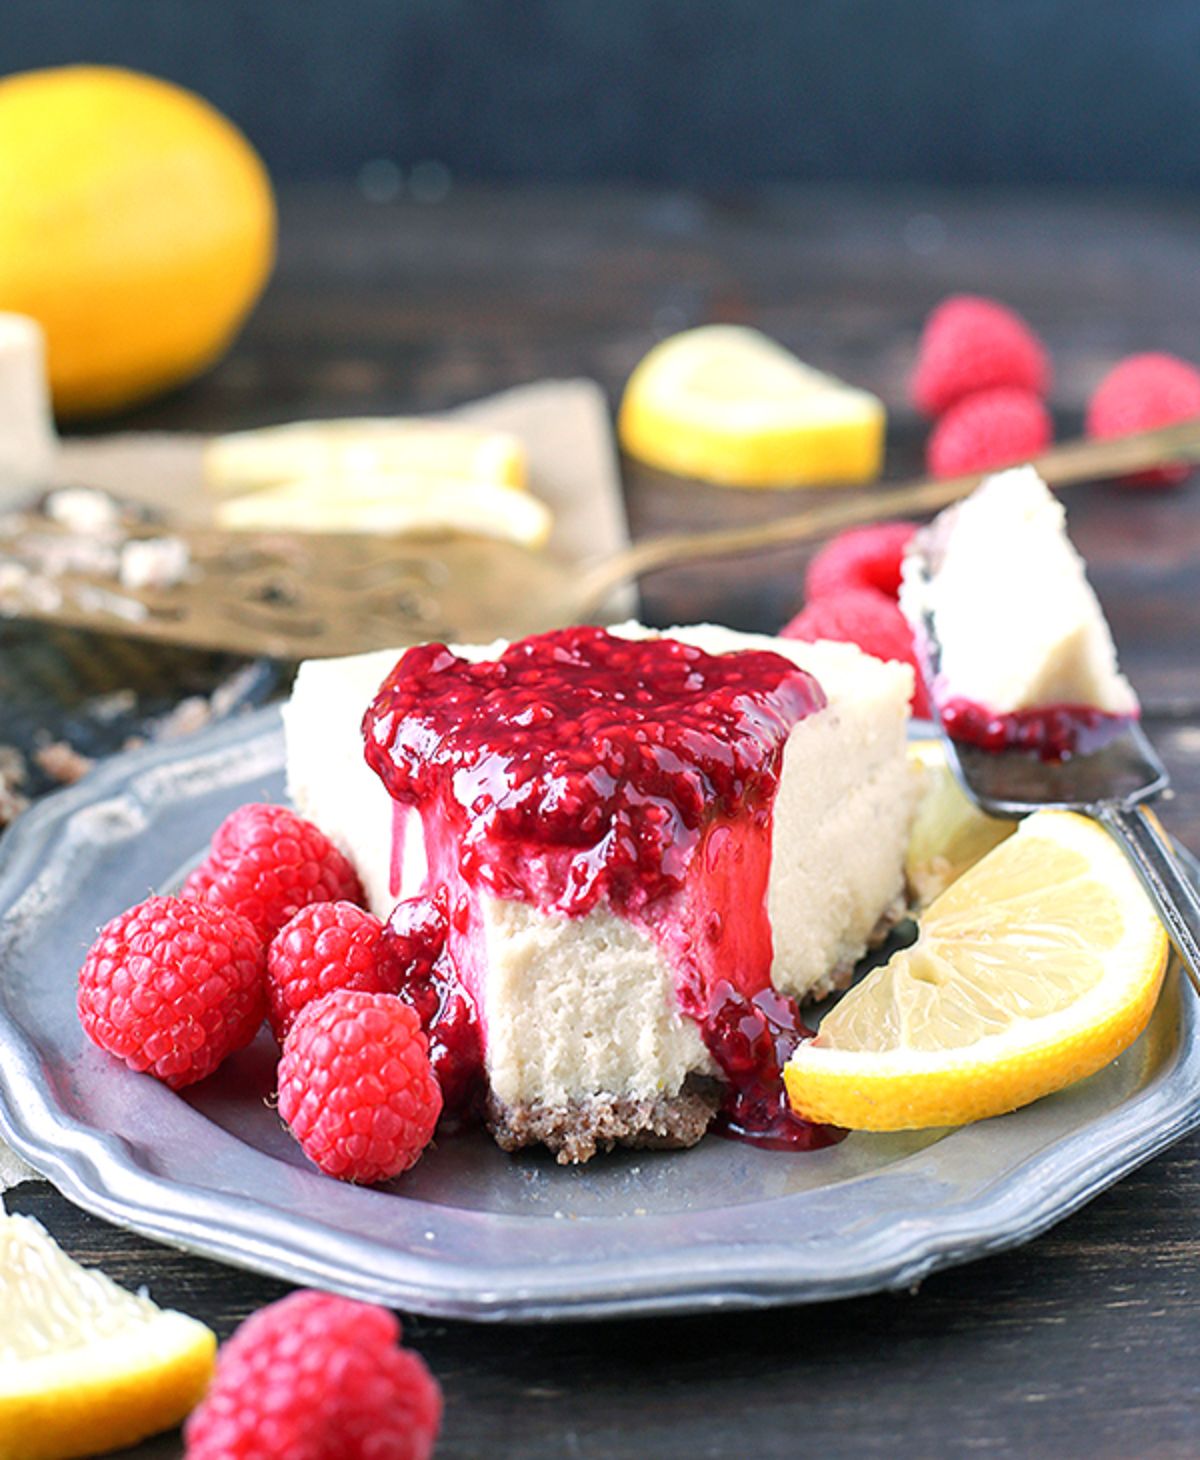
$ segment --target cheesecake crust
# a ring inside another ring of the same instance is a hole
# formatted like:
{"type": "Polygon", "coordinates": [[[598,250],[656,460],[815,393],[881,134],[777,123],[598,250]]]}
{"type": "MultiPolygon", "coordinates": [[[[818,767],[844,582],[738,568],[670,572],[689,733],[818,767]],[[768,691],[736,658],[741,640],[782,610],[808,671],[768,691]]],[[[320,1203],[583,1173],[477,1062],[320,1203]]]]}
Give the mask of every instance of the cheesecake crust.
{"type": "Polygon", "coordinates": [[[704,1135],[720,1104],[720,1086],[708,1077],[690,1077],[678,1094],[636,1098],[600,1094],[553,1105],[537,1102],[509,1105],[490,1095],[486,1122],[497,1144],[507,1152],[542,1143],[554,1152],[559,1164],[579,1164],[590,1160],[599,1150],[610,1151],[617,1145],[645,1149],[682,1149],[696,1144],[704,1135]]]}

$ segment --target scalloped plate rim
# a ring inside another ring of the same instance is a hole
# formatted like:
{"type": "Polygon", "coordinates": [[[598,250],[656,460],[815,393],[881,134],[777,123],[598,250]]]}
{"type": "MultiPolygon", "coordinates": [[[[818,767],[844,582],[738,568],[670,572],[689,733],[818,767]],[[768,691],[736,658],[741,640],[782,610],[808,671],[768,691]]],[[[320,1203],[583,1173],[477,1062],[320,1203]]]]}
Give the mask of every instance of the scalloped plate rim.
{"type": "MultiPolygon", "coordinates": [[[[942,1207],[883,1212],[864,1236],[839,1242],[835,1233],[817,1251],[769,1233],[789,1203],[801,1212],[806,1192],[763,1200],[764,1237],[723,1247],[716,1263],[710,1241],[641,1263],[585,1251],[569,1265],[533,1264],[515,1272],[445,1261],[346,1233],[305,1213],[281,1211],[245,1192],[230,1194],[157,1176],[140,1165],[126,1141],[73,1118],[39,1072],[38,1048],[0,997],[0,1128],[15,1150],[85,1210],[172,1246],[295,1282],[316,1284],[420,1313],[485,1321],[539,1321],[643,1315],[814,1302],[912,1286],[933,1271],[1018,1245],[1047,1229],[1200,1124],[1200,1025],[1190,993],[1173,968],[1163,995],[1178,1006],[1178,1041],[1165,1074],[1140,1089],[1103,1120],[1102,1135],[1086,1124],[1006,1170],[981,1193],[942,1207]]],[[[121,754],[104,763],[85,781],[43,799],[0,838],[0,916],[29,893],[36,855],[68,834],[78,812],[133,790],[147,770],[226,754],[234,747],[281,735],[278,706],[270,706],[180,741],[121,754]]],[[[987,1128],[985,1123],[947,1134],[939,1145],[987,1128]]],[[[216,1126],[218,1141],[253,1150],[216,1126]]],[[[440,1207],[441,1220],[454,1222],[455,1207],[440,1207]]],[[[256,1150],[253,1161],[275,1158],[256,1150]]],[[[195,849],[181,846],[179,862],[195,849]]],[[[502,1222],[540,1219],[503,1216],[502,1222]]]]}

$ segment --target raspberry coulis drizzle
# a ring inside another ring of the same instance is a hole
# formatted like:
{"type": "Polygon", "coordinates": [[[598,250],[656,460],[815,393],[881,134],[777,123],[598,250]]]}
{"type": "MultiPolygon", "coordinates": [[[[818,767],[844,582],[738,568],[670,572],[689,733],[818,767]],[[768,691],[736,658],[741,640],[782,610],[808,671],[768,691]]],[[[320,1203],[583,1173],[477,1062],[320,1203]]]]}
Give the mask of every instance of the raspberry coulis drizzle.
{"type": "Polygon", "coordinates": [[[670,961],[681,1010],[698,1023],[706,1046],[727,1082],[718,1129],[763,1144],[794,1149],[826,1144],[834,1135],[791,1114],[783,1091],[781,1066],[805,1031],[793,1002],[771,988],[772,943],[767,903],[773,805],[789,730],[826,702],[817,681],[780,655],[759,650],[716,656],[670,639],[629,640],[584,626],[537,635],[511,645],[499,658],[472,664],[438,643],[408,650],[385,682],[363,720],[367,759],[399,807],[418,809],[424,826],[430,896],[399,905],[391,923],[400,957],[412,961],[411,998],[429,1013],[431,1044],[469,1100],[478,1089],[482,1042],[478,1023],[463,1016],[479,974],[470,967],[479,891],[575,918],[603,905],[646,930],[670,961]]]}
{"type": "Polygon", "coordinates": [[[1005,712],[994,711],[983,705],[962,697],[950,697],[939,705],[939,714],[946,732],[952,739],[995,752],[1014,750],[1027,752],[1047,761],[1060,761],[1097,751],[1121,734],[1135,717],[1105,711],[1083,704],[1052,704],[1005,712]]]}
{"type": "Polygon", "coordinates": [[[443,1094],[443,1123],[465,1123],[480,1112],[483,1096],[483,1049],[475,1005],[457,977],[447,947],[449,920],[445,888],[438,888],[431,894],[398,902],[389,919],[382,944],[395,990],[415,1009],[428,1036],[430,1062],[443,1094]]]}

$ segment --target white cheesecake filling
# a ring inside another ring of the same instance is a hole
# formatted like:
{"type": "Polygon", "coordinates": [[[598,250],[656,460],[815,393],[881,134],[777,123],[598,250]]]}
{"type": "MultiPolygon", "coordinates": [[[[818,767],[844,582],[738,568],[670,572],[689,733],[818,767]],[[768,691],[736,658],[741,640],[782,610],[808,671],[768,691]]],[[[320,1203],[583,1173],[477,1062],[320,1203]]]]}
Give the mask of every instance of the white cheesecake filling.
{"type": "Polygon", "coordinates": [[[935,694],[938,703],[960,698],[999,714],[1055,705],[1088,706],[1116,716],[1137,714],[1137,699],[1127,680],[1118,672],[1115,645],[1081,558],[1066,535],[1064,509],[1032,467],[1020,467],[988,478],[965,500],[944,512],[922,536],[920,546],[930,558],[931,573],[923,575],[911,551],[903,565],[900,604],[919,639],[930,620],[940,653],[935,694]]]}
{"type": "MultiPolygon", "coordinates": [[[[829,703],[794,726],[786,745],[774,810],[768,908],[773,934],[773,982],[800,998],[823,992],[847,973],[901,896],[903,855],[916,791],[904,748],[911,672],[905,665],[877,662],[850,645],[796,643],[704,625],[663,631],[712,653],[770,648],[816,676],[829,703]]],[[[477,896],[479,919],[461,975],[475,997],[484,1035],[488,1079],[494,1095],[507,1105],[558,1105],[595,1097],[635,1100],[678,1093],[689,1074],[714,1072],[697,1024],[679,1009],[670,961],[648,932],[602,907],[578,918],[547,914],[531,904],[477,896]]],[[[389,652],[303,664],[286,711],[289,791],[295,803],[356,861],[375,911],[385,918],[395,903],[392,800],[363,760],[360,724],[365,709],[399,655],[389,652]]],[[[420,817],[410,812],[398,817],[404,849],[395,860],[399,897],[421,891],[426,869],[420,817]]],[[[455,647],[455,653],[474,659],[496,657],[505,645],[455,647]]],[[[629,623],[611,632],[636,638],[653,632],[629,623]]]]}

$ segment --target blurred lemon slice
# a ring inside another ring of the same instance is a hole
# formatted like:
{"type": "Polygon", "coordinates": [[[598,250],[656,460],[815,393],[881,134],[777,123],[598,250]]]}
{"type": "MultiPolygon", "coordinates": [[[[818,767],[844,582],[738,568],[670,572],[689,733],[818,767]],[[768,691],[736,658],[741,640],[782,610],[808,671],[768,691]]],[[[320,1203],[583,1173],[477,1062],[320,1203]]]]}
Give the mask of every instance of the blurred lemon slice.
{"type": "Polygon", "coordinates": [[[1094,822],[1070,813],[1044,810],[1033,815],[931,904],[921,920],[918,940],[850,990],[822,1021],[816,1039],[800,1044],[784,1072],[792,1107],[809,1119],[855,1129],[882,1131],[956,1125],[1009,1111],[1096,1072],[1130,1045],[1149,1021],[1160,988],[1168,950],[1167,937],[1137,877],[1112,839],[1094,822]]]}
{"type": "Polygon", "coordinates": [[[523,489],[527,483],[527,463],[523,445],[517,437],[505,432],[487,431],[452,422],[404,418],[363,418],[300,422],[233,433],[211,439],[203,450],[203,470],[206,483],[217,492],[241,492],[303,478],[365,476],[374,473],[397,473],[477,479],[523,489]]]}
{"type": "Polygon", "coordinates": [[[380,471],[298,479],[219,502],[215,510],[217,525],[230,530],[348,531],[419,535],[448,531],[470,532],[538,549],[548,541],[554,520],[548,506],[530,492],[496,482],[380,471]]]}
{"type": "Polygon", "coordinates": [[[883,449],[885,410],[878,398],[812,369],[759,331],[739,326],[711,325],[674,335],[649,351],[629,379],[619,413],[619,435],[624,449],[632,456],[666,471],[727,486],[776,487],[867,481],[878,475],[883,449]]]}
{"type": "Polygon", "coordinates": [[[978,809],[966,796],[949,768],[940,740],[927,739],[910,743],[909,760],[921,769],[923,786],[906,851],[905,871],[912,901],[918,910],[928,905],[955,880],[1015,830],[1017,822],[990,817],[978,809]]]}
{"type": "Polygon", "coordinates": [[[83,1268],[67,1256],[36,1221],[19,1215],[0,1216],[0,1455],[6,1460],[65,1460],[125,1447],[179,1423],[201,1398],[213,1372],[216,1336],[201,1323],[120,1288],[98,1270],[83,1268]]]}

